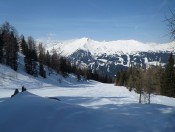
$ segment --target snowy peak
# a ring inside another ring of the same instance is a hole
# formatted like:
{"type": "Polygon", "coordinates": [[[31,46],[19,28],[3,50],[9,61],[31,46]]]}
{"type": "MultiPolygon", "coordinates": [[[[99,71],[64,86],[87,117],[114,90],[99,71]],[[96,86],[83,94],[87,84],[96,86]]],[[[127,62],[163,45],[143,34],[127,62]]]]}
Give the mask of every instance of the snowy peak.
{"type": "Polygon", "coordinates": [[[92,55],[100,55],[106,53],[104,54],[110,55],[118,53],[123,54],[131,54],[137,52],[146,52],[151,51],[155,52],[164,51],[174,52],[175,50],[175,42],[168,43],[164,44],[146,43],[144,43],[134,40],[125,40],[107,41],[96,41],[89,38],[85,38],[85,37],[83,38],[70,40],[64,41],[57,41],[57,43],[56,45],[56,41],[52,42],[46,41],[48,49],[50,50],[54,48],[55,49],[59,52],[62,52],[62,54],[68,56],[79,50],[89,51],[92,55]]]}

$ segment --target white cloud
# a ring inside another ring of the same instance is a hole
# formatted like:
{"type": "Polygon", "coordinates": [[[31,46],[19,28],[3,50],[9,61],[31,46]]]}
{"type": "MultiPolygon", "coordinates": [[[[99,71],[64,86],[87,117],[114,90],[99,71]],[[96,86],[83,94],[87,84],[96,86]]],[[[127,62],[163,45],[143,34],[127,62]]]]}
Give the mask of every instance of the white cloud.
{"type": "Polygon", "coordinates": [[[58,36],[54,33],[48,33],[47,36],[50,37],[55,37],[58,36]]]}

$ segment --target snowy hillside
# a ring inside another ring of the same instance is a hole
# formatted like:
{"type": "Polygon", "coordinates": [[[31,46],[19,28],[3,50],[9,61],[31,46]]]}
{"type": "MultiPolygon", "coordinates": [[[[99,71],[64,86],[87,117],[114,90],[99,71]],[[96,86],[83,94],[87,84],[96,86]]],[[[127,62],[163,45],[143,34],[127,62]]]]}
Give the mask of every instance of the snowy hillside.
{"type": "Polygon", "coordinates": [[[105,84],[93,81],[84,82],[86,81],[77,82],[74,76],[72,74],[67,78],[62,78],[62,82],[57,81],[61,76],[52,75],[45,79],[38,77],[33,77],[24,73],[24,72],[21,66],[18,73],[3,65],[1,65],[0,74],[1,72],[0,81],[1,79],[0,92],[0,130],[3,132],[32,132],[36,131],[43,132],[105,132],[115,132],[119,131],[126,132],[134,132],[139,131],[146,132],[150,131],[173,132],[175,128],[175,98],[171,98],[157,95],[151,95],[151,104],[138,104],[139,95],[133,91],[131,93],[126,87],[118,87],[111,84],[105,84]],[[20,90],[23,85],[27,88],[27,92],[21,92],[12,98],[10,98],[14,91],[14,87],[20,90]],[[51,99],[47,97],[55,97],[51,99]],[[56,98],[61,100],[59,102],[56,98]]]}
{"type": "MultiPolygon", "coordinates": [[[[24,66],[24,58],[23,54],[19,53],[18,54],[18,70],[17,72],[6,66],[7,65],[0,64],[0,91],[4,91],[5,93],[9,90],[8,97],[13,93],[14,89],[19,88],[20,88],[23,86],[24,86],[30,89],[46,88],[47,87],[62,86],[67,85],[65,86],[77,85],[85,83],[89,83],[84,81],[82,83],[81,81],[77,82],[77,77],[76,79],[75,75],[70,74],[69,77],[65,78],[62,76],[53,71],[52,72],[50,75],[47,67],[45,67],[47,79],[45,79],[42,77],[41,76],[35,77],[26,73],[24,66]]],[[[0,97],[2,97],[5,95],[1,94],[4,92],[0,92],[0,97]]]]}

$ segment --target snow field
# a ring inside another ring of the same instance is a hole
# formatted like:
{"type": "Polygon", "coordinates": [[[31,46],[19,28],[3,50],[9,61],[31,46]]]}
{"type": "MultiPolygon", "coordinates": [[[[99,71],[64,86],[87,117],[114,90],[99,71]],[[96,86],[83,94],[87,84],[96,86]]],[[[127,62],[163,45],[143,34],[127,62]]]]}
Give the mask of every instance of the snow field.
{"type": "Polygon", "coordinates": [[[20,68],[18,73],[5,66],[1,65],[0,73],[4,74],[6,75],[1,77],[0,94],[0,131],[5,132],[77,132],[129,132],[127,131],[134,132],[174,132],[175,128],[175,98],[163,97],[165,96],[152,95],[150,105],[146,104],[138,104],[139,95],[133,91],[131,92],[125,87],[114,86],[113,84],[105,84],[93,81],[83,81],[77,82],[76,77],[71,74],[68,78],[64,78],[59,75],[53,74],[45,79],[38,77],[33,77],[28,75],[20,68]],[[20,89],[23,85],[27,88],[27,92],[21,92],[12,98],[9,97],[13,94],[15,87],[20,89]],[[55,97],[60,99],[61,101],[53,99],[48,99],[48,97],[55,97]],[[61,78],[61,84],[59,81],[61,78]]]}

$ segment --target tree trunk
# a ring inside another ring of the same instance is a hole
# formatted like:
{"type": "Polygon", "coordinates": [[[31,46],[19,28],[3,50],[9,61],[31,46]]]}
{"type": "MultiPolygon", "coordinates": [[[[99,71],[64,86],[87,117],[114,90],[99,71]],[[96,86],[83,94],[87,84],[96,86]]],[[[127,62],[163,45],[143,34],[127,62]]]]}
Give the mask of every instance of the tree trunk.
{"type": "Polygon", "coordinates": [[[141,93],[142,93],[140,89],[140,91],[139,102],[140,105],[141,103],[141,93]]]}
{"type": "Polygon", "coordinates": [[[150,94],[152,93],[149,92],[148,104],[150,104],[150,94]]]}

